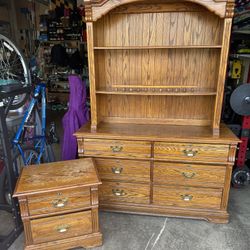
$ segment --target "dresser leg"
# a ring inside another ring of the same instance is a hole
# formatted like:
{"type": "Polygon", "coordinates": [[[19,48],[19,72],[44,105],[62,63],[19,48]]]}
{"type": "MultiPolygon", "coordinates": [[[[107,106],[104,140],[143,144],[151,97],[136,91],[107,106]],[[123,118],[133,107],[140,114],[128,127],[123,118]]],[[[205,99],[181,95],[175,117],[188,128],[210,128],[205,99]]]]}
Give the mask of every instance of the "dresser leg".
{"type": "Polygon", "coordinates": [[[227,214],[225,214],[225,216],[218,217],[216,216],[212,216],[206,217],[206,220],[209,222],[219,224],[227,224],[229,221],[229,215],[227,214]]]}

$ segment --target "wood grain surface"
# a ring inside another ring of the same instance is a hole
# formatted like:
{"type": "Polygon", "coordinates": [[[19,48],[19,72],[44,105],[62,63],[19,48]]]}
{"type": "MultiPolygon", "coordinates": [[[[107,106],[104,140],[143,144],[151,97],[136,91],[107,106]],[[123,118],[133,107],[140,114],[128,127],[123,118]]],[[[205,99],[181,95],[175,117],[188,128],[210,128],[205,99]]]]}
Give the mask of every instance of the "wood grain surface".
{"type": "Polygon", "coordinates": [[[153,192],[153,204],[160,205],[170,206],[183,207],[195,208],[220,209],[221,205],[222,190],[220,189],[199,188],[187,187],[182,188],[178,186],[162,186],[154,185],[153,192]]]}
{"type": "Polygon", "coordinates": [[[110,159],[96,158],[95,161],[100,177],[103,180],[115,180],[119,181],[136,182],[150,182],[150,161],[142,161],[128,160],[114,159],[110,159]]]}
{"type": "Polygon", "coordinates": [[[74,135],[81,141],[79,145],[81,146],[79,153],[81,153],[81,149],[83,145],[84,138],[111,139],[132,140],[153,141],[178,142],[197,143],[222,144],[238,144],[240,141],[226,125],[222,124],[220,128],[221,132],[219,136],[213,136],[212,130],[210,127],[194,126],[180,126],[157,124],[142,124],[112,123],[114,124],[106,123],[101,123],[97,131],[92,133],[90,128],[90,124],[87,124],[79,129],[74,135]]]}
{"type": "Polygon", "coordinates": [[[78,189],[66,190],[60,191],[43,194],[32,195],[28,196],[28,203],[29,211],[30,215],[38,215],[59,212],[64,213],[70,210],[75,209],[83,209],[91,206],[90,201],[90,189],[88,188],[76,188],[78,189]]]}
{"type": "Polygon", "coordinates": [[[83,235],[92,233],[92,222],[91,211],[87,211],[83,212],[75,213],[72,214],[53,217],[44,218],[33,220],[31,222],[31,229],[34,241],[34,243],[48,242],[50,241],[83,235]]]}
{"type": "Polygon", "coordinates": [[[208,162],[214,161],[219,162],[219,161],[223,162],[227,162],[229,151],[229,146],[227,145],[221,145],[199,144],[195,144],[197,143],[190,144],[159,142],[155,142],[154,149],[154,155],[155,159],[168,159],[177,158],[181,160],[196,161],[205,161],[203,162],[210,161],[208,162]]]}
{"type": "Polygon", "coordinates": [[[17,184],[16,189],[14,193],[14,197],[31,194],[44,193],[49,191],[53,191],[62,190],[70,188],[90,186],[96,184],[101,184],[99,179],[92,159],[86,157],[85,159],[57,162],[41,164],[39,166],[35,165],[24,168],[23,169],[17,184]]]}
{"type": "Polygon", "coordinates": [[[97,247],[102,245],[102,234],[99,232],[93,234],[83,235],[76,237],[58,240],[50,242],[39,243],[34,245],[25,245],[25,250],[38,250],[36,249],[43,250],[54,250],[56,249],[65,250],[82,247],[83,248],[90,248],[97,247]]]}
{"type": "Polygon", "coordinates": [[[116,182],[110,182],[104,181],[102,185],[100,186],[99,191],[99,197],[100,203],[103,201],[107,201],[119,203],[132,203],[145,204],[149,204],[149,199],[150,187],[149,185],[132,183],[116,182]]]}
{"type": "Polygon", "coordinates": [[[94,156],[113,156],[120,157],[124,156],[130,158],[142,157],[145,158],[150,157],[151,146],[149,142],[136,141],[116,140],[107,140],[101,139],[103,140],[95,139],[85,139],[84,142],[84,153],[85,155],[94,156]]]}
{"type": "Polygon", "coordinates": [[[154,165],[154,173],[153,175],[155,184],[178,185],[185,186],[213,187],[223,188],[225,180],[226,168],[225,166],[203,165],[177,163],[155,162],[154,165]]]}

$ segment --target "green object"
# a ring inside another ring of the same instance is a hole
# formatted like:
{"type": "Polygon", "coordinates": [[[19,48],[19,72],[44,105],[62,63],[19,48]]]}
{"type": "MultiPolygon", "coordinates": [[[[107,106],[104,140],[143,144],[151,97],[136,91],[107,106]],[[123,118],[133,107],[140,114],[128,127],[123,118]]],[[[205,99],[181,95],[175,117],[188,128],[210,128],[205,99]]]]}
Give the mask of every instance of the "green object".
{"type": "Polygon", "coordinates": [[[243,48],[245,49],[240,49],[239,48],[238,53],[245,54],[250,54],[250,48],[243,48]]]}

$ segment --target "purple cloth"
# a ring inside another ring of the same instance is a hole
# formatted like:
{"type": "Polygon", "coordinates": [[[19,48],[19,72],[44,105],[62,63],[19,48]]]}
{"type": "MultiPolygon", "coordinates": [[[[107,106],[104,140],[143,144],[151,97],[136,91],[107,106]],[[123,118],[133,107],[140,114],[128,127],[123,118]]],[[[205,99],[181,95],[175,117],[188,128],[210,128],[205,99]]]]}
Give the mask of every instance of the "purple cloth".
{"type": "Polygon", "coordinates": [[[69,102],[69,108],[67,112],[63,118],[63,126],[64,132],[62,148],[62,160],[67,160],[76,159],[77,155],[77,142],[76,138],[73,134],[83,125],[89,120],[89,114],[88,110],[86,106],[86,87],[84,83],[79,76],[75,75],[70,75],[69,78],[70,93],[69,102]]]}

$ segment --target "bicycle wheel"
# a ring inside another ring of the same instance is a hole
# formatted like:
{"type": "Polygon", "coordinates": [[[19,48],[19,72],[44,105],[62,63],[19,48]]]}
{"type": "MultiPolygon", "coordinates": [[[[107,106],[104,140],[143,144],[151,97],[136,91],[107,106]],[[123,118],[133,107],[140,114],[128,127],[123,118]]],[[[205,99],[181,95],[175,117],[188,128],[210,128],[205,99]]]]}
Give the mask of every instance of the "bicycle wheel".
{"type": "Polygon", "coordinates": [[[28,165],[32,165],[37,163],[38,156],[39,154],[36,149],[33,148],[35,147],[29,146],[22,148],[25,160],[26,160],[26,164],[25,164],[23,159],[19,151],[14,155],[13,162],[13,166],[16,174],[18,177],[20,173],[22,168],[27,166],[28,165]]]}
{"type": "MultiPolygon", "coordinates": [[[[4,36],[0,34],[0,90],[7,92],[13,89],[22,87],[30,85],[31,83],[30,73],[26,62],[24,57],[21,52],[17,47],[11,40],[4,36]]],[[[14,100],[10,108],[12,109],[16,109],[20,107],[24,104],[27,99],[29,94],[24,94],[15,96],[14,100]]],[[[4,102],[7,104],[9,100],[5,98],[4,102]]]]}

